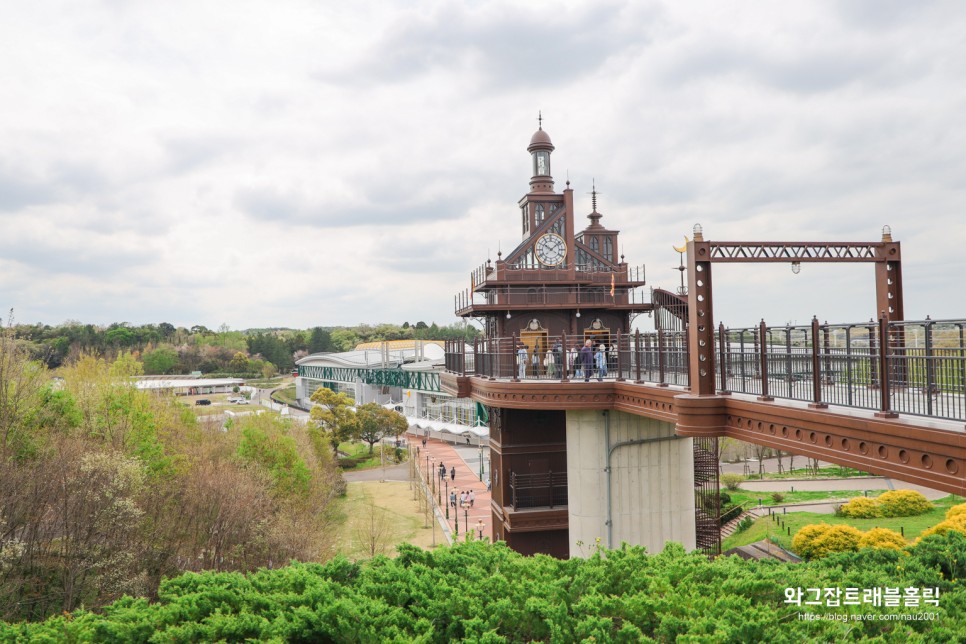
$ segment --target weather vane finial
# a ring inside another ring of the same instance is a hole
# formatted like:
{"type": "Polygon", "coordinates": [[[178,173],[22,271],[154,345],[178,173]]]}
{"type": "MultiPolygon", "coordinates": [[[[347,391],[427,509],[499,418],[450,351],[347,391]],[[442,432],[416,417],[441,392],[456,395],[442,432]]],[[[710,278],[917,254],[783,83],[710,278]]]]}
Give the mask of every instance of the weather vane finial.
{"type": "Polygon", "coordinates": [[[538,110],[538,126],[541,131],[542,129],[542,111],[538,110]]]}
{"type": "Polygon", "coordinates": [[[592,211],[596,213],[597,205],[597,196],[598,192],[596,191],[595,180],[596,179],[592,178],[592,189],[591,193],[592,197],[592,211]]]}

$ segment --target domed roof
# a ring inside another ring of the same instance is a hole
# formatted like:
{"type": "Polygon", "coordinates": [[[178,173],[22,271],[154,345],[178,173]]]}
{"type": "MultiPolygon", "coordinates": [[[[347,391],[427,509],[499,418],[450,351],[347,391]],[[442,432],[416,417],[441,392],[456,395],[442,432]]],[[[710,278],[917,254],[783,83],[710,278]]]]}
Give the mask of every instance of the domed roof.
{"type": "Polygon", "coordinates": [[[550,137],[548,133],[540,128],[533,135],[530,142],[530,145],[539,144],[548,144],[552,145],[550,137]]]}
{"type": "Polygon", "coordinates": [[[551,141],[549,134],[540,127],[532,136],[528,147],[528,151],[532,151],[536,149],[545,149],[553,151],[554,147],[551,141]]]}

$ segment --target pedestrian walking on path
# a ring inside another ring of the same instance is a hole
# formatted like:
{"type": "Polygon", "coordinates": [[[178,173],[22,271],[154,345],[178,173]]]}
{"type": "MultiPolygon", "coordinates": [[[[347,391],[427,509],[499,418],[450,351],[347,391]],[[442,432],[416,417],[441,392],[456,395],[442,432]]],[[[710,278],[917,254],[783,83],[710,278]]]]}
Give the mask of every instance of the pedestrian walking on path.
{"type": "Polygon", "coordinates": [[[451,481],[455,481],[456,473],[456,471],[455,466],[453,466],[450,471],[451,481]]]}
{"type": "MultiPolygon", "coordinates": [[[[491,494],[487,489],[483,489],[478,474],[478,466],[475,460],[476,449],[468,450],[464,447],[434,438],[428,437],[428,442],[421,455],[423,459],[430,457],[436,461],[435,473],[438,477],[440,461],[444,464],[446,474],[452,481],[436,515],[441,524],[443,520],[438,518],[445,515],[446,507],[452,507],[450,520],[446,529],[447,538],[451,540],[455,537],[454,526],[458,518],[460,541],[468,533],[475,537],[478,533],[478,521],[483,520],[485,527],[482,535],[490,540],[494,539],[494,527],[490,525],[490,514],[491,494]],[[480,507],[476,508],[475,502],[478,496],[480,507]],[[443,502],[451,505],[444,507],[443,502]]],[[[412,434],[417,446],[423,437],[423,431],[412,434]]]]}

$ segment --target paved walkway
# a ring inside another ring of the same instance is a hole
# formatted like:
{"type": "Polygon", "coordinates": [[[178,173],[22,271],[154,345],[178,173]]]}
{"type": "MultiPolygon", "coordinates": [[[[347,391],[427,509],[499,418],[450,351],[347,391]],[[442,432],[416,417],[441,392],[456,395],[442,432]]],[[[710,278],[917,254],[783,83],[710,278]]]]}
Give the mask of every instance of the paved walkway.
{"type": "MultiPolygon", "coordinates": [[[[423,436],[408,433],[407,438],[412,446],[419,449],[418,461],[424,481],[429,470],[431,490],[434,486],[442,485],[442,490],[437,489],[434,498],[441,502],[437,507],[437,516],[449,540],[463,539],[468,525],[474,531],[478,530],[479,521],[483,521],[483,536],[492,540],[492,516],[490,508],[491,493],[486,489],[486,483],[480,480],[479,450],[475,448],[455,447],[449,443],[430,438],[423,446],[423,436]],[[459,508],[459,492],[472,490],[476,495],[472,507],[459,508]],[[447,494],[455,490],[457,497],[457,507],[449,506],[447,494]],[[441,481],[439,474],[440,462],[445,466],[447,476],[441,481]],[[450,473],[455,467],[455,479],[450,473]]],[[[485,467],[484,478],[488,480],[485,467]]]]}

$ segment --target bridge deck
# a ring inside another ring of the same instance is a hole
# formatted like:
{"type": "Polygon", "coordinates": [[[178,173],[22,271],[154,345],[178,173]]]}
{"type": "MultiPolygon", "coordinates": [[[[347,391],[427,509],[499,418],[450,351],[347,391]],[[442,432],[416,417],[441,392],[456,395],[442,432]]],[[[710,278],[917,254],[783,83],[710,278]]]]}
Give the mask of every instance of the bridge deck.
{"type": "MultiPolygon", "coordinates": [[[[871,326],[863,337],[867,345],[859,349],[852,340],[838,350],[819,333],[811,334],[820,341],[794,343],[794,331],[782,326],[783,346],[769,342],[743,345],[740,335],[737,349],[727,340],[716,347],[720,357],[716,395],[692,396],[689,389],[691,365],[680,336],[653,337],[618,335],[603,356],[604,367],[584,374],[550,337],[534,361],[528,350],[526,362],[519,361],[517,338],[488,339],[471,346],[454,343],[447,348],[446,367],[440,383],[444,391],[496,407],[542,409],[614,409],[675,423],[678,435],[732,437],[955,493],[966,495],[966,354],[961,341],[964,322],[951,323],[961,346],[939,350],[928,342],[925,347],[906,346],[900,340],[913,336],[911,324],[906,322],[883,346],[871,326]]],[[[560,337],[560,346],[575,346],[574,338],[560,337]]]]}

